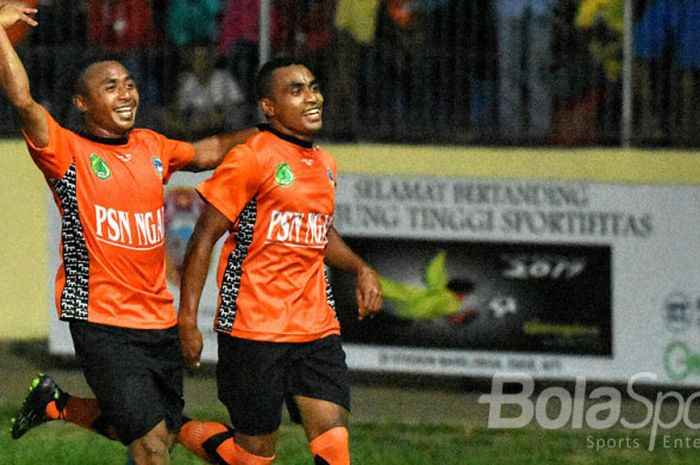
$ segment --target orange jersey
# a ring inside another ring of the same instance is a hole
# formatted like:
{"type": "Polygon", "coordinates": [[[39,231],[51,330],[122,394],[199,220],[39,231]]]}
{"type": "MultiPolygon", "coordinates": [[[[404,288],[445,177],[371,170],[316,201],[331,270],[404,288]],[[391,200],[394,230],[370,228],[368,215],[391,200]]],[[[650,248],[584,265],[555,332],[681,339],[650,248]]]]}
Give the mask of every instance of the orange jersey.
{"type": "Polygon", "coordinates": [[[324,255],[328,231],[332,224],[335,204],[336,162],[328,153],[309,143],[267,129],[251,138],[248,142],[233,149],[212,176],[196,188],[203,198],[235,224],[226,240],[220,257],[217,276],[220,290],[215,329],[241,338],[275,342],[305,342],[340,333],[340,326],[335,314],[335,306],[325,270],[324,255]]]}
{"type": "Polygon", "coordinates": [[[25,136],[31,156],[46,178],[62,216],[61,264],[56,277],[56,300],[59,317],[64,320],[87,320],[95,323],[137,329],[166,329],[176,324],[173,298],[166,285],[163,206],[164,184],[174,172],[189,163],[195,154],[192,144],[171,140],[147,129],[133,129],[125,139],[112,140],[84,137],[62,127],[46,112],[50,140],[46,147],[38,148],[25,136]]]}

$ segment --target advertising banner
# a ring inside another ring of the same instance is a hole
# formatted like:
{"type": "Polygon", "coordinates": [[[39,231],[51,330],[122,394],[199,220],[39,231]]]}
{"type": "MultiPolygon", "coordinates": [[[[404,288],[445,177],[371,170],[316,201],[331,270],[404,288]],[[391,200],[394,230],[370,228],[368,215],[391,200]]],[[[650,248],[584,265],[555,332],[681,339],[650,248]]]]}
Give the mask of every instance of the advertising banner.
{"type": "Polygon", "coordinates": [[[357,311],[354,305],[354,278],[343,273],[333,273],[332,283],[345,340],[360,343],[396,346],[508,352],[537,352],[558,354],[612,356],[612,330],[610,247],[478,242],[435,242],[411,240],[347,239],[348,244],[374,266],[380,275],[387,301],[383,312],[363,326],[355,317],[357,311]]]}
{"type": "MultiPolygon", "coordinates": [[[[522,371],[536,378],[571,379],[582,376],[603,381],[623,381],[638,372],[652,373],[656,383],[700,385],[700,247],[695,246],[700,225],[700,188],[692,185],[649,185],[559,181],[470,179],[461,177],[387,176],[340,173],[337,190],[335,226],[349,245],[379,272],[385,294],[384,311],[373,319],[357,321],[353,277],[332,270],[332,285],[351,369],[463,376],[489,376],[501,371],[522,371]]],[[[166,189],[165,226],[169,284],[177,299],[180,266],[186,243],[202,204],[192,189],[204,176],[177,174],[166,189]]],[[[216,338],[212,329],[217,297],[213,266],[200,305],[200,326],[205,334],[204,360],[216,359],[216,338]]],[[[51,351],[70,354],[70,336],[51,310],[51,351]]],[[[53,210],[52,234],[58,234],[58,219],[53,210]]]]}

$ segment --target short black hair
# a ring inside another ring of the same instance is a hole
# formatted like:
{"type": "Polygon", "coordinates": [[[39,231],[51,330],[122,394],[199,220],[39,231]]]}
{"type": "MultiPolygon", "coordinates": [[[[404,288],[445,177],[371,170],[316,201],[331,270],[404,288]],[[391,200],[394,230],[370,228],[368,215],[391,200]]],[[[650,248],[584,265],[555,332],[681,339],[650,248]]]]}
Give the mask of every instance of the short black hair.
{"type": "Polygon", "coordinates": [[[258,99],[269,97],[270,95],[272,80],[272,74],[276,69],[295,65],[300,65],[310,69],[308,65],[303,60],[290,56],[280,56],[272,59],[264,64],[258,71],[255,81],[255,87],[256,95],[258,99]]]}
{"type": "Polygon", "coordinates": [[[121,64],[124,66],[120,61],[118,56],[111,54],[101,54],[93,56],[81,61],[80,65],[74,72],[73,78],[74,80],[73,89],[74,95],[87,95],[87,84],[86,80],[88,69],[98,63],[113,61],[121,64]]]}

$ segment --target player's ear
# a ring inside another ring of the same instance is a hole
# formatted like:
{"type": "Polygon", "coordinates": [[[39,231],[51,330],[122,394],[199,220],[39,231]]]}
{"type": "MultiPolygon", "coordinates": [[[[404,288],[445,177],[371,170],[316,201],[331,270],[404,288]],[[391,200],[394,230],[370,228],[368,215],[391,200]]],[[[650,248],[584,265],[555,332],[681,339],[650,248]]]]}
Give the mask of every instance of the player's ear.
{"type": "Polygon", "coordinates": [[[263,99],[260,99],[259,103],[263,112],[267,118],[270,118],[274,116],[274,105],[272,101],[270,99],[266,98],[261,98],[263,99]]]}
{"type": "Polygon", "coordinates": [[[82,113],[84,113],[87,109],[87,105],[84,96],[77,94],[73,96],[73,102],[76,108],[82,113]]]}

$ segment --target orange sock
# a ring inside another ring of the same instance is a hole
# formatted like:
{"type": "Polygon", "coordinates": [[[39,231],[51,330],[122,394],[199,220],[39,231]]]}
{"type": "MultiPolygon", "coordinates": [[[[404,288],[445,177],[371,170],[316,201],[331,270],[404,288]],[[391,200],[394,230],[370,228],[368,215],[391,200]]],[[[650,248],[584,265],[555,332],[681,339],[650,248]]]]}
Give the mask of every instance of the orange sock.
{"type": "Polygon", "coordinates": [[[266,457],[258,456],[250,453],[235,443],[232,437],[220,444],[216,451],[217,455],[222,459],[224,463],[231,465],[270,465],[274,460],[276,456],[266,457]]]}
{"type": "Polygon", "coordinates": [[[178,436],[178,440],[180,444],[203,460],[212,463],[217,463],[211,455],[210,451],[215,451],[217,446],[224,440],[232,436],[231,430],[224,424],[217,422],[190,420],[182,425],[178,436]]]}
{"type": "Polygon", "coordinates": [[[93,398],[82,398],[70,396],[62,409],[57,405],[57,401],[53,401],[47,404],[46,411],[47,416],[52,419],[61,419],[76,424],[85,428],[95,430],[94,423],[100,417],[101,413],[97,400],[93,398]]]}
{"type": "Polygon", "coordinates": [[[60,419],[72,423],[100,434],[111,440],[117,440],[118,438],[116,434],[103,416],[97,400],[93,398],[80,398],[68,395],[65,399],[51,402],[46,406],[46,416],[54,420],[60,419]],[[61,401],[65,404],[61,407],[61,401]]]}
{"type": "Polygon", "coordinates": [[[50,401],[46,406],[46,416],[52,420],[63,419],[63,410],[59,410],[58,406],[56,405],[56,401],[50,401]]]}
{"type": "Polygon", "coordinates": [[[313,455],[317,465],[350,465],[350,461],[348,431],[346,427],[335,427],[325,432],[318,436],[310,442],[311,453],[313,455]]]}

